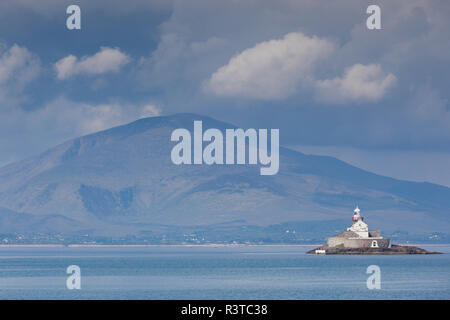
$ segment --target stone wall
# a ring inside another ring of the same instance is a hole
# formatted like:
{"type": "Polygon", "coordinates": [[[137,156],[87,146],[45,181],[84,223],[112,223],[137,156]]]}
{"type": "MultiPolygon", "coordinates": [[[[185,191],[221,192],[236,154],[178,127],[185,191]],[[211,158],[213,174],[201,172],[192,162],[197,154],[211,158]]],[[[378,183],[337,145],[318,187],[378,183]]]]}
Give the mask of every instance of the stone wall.
{"type": "Polygon", "coordinates": [[[369,230],[369,237],[381,237],[381,235],[380,230],[369,230]]]}
{"type": "Polygon", "coordinates": [[[342,246],[346,248],[354,248],[371,247],[373,242],[375,241],[379,248],[388,248],[390,243],[390,239],[386,238],[369,238],[355,239],[339,237],[329,237],[327,243],[329,247],[331,247],[342,246]]]}

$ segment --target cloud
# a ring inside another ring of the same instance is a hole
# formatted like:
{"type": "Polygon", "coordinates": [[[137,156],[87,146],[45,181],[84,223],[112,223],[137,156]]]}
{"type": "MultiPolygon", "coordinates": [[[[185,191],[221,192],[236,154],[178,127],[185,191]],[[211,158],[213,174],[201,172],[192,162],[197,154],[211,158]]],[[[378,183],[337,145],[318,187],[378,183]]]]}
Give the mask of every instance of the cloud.
{"type": "Polygon", "coordinates": [[[229,44],[227,40],[213,36],[204,40],[198,41],[187,41],[185,38],[174,33],[169,33],[162,35],[157,47],[149,57],[143,57],[139,62],[139,73],[140,85],[146,87],[157,87],[161,89],[169,88],[170,95],[173,96],[173,90],[175,84],[189,87],[188,91],[192,92],[193,88],[198,89],[198,84],[212,73],[219,66],[223,64],[221,57],[225,59],[229,58],[228,54],[224,52],[229,44]]]}
{"type": "Polygon", "coordinates": [[[18,160],[42,151],[66,140],[128,123],[144,117],[158,116],[161,112],[159,107],[153,104],[134,105],[115,103],[117,102],[95,104],[71,101],[64,96],[60,96],[38,109],[31,111],[25,111],[20,108],[14,108],[7,110],[0,109],[0,151],[0,163],[18,160]]]}
{"type": "Polygon", "coordinates": [[[28,84],[40,74],[41,67],[39,58],[32,53],[26,48],[15,44],[9,48],[0,44],[0,106],[3,108],[10,108],[17,104],[25,99],[22,94],[25,87],[28,84]]]}
{"type": "Polygon", "coordinates": [[[443,185],[450,187],[450,170],[448,170],[448,163],[450,163],[450,151],[439,152],[428,150],[375,149],[375,150],[368,149],[337,146],[288,146],[292,149],[309,154],[330,156],[335,157],[350,164],[371,172],[399,179],[410,180],[420,182],[426,181],[443,185]],[[431,163],[434,165],[423,165],[426,163],[431,163]]]}
{"type": "Polygon", "coordinates": [[[91,133],[103,130],[130,122],[140,118],[155,116],[160,115],[160,109],[156,106],[152,104],[141,106],[113,103],[91,104],[71,101],[62,96],[49,103],[43,108],[27,114],[27,118],[30,122],[30,126],[46,126],[51,124],[59,130],[66,132],[66,137],[72,137],[91,133]]]}
{"type": "Polygon", "coordinates": [[[130,57],[122,52],[117,48],[101,47],[100,51],[92,56],[85,56],[80,59],[72,55],[66,57],[61,59],[55,63],[55,67],[58,79],[63,80],[76,75],[81,74],[97,75],[112,72],[117,72],[123,66],[130,62],[130,57]]]}
{"type": "Polygon", "coordinates": [[[308,37],[301,33],[289,33],[281,39],[271,40],[259,43],[253,47],[245,50],[232,58],[227,64],[213,73],[207,84],[208,88],[218,96],[239,96],[262,99],[279,99],[284,98],[294,93],[301,80],[308,79],[317,62],[329,56],[333,50],[333,45],[330,41],[316,37],[308,37]]]}
{"type": "MultiPolygon", "coordinates": [[[[78,0],[76,1],[71,1],[79,5],[83,10],[90,13],[90,14],[99,12],[111,15],[122,16],[131,12],[154,11],[158,12],[171,7],[173,0],[154,0],[150,1],[134,0],[128,0],[125,2],[122,0],[100,0],[96,1],[84,0],[78,0]]],[[[45,17],[58,17],[61,13],[61,9],[65,10],[71,3],[70,1],[52,0],[41,0],[37,1],[33,0],[2,0],[0,3],[0,16],[7,15],[18,10],[27,10],[45,17]]]]}
{"type": "Polygon", "coordinates": [[[150,104],[143,106],[140,110],[140,118],[151,117],[157,116],[161,115],[161,111],[160,108],[155,105],[151,104],[150,104]]]}
{"type": "MultiPolygon", "coordinates": [[[[330,2],[303,0],[280,0],[275,7],[272,0],[222,1],[175,1],[163,10],[149,8],[155,1],[130,0],[92,1],[80,0],[83,12],[96,15],[96,25],[102,30],[115,30],[115,17],[120,15],[122,35],[114,34],[114,39],[106,37],[103,45],[118,46],[123,52],[143,59],[132,68],[127,65],[126,71],[138,73],[122,78],[95,77],[93,83],[71,82],[69,86],[55,77],[46,81],[34,82],[14,98],[28,99],[24,109],[40,107],[54,100],[54,96],[79,97],[96,102],[92,107],[107,105],[112,101],[121,101],[121,109],[130,106],[130,112],[140,116],[134,108],[136,102],[140,107],[144,101],[164,101],[164,111],[171,113],[187,111],[201,113],[233,123],[264,127],[276,127],[283,131],[283,140],[307,144],[344,145],[369,148],[435,148],[448,150],[450,141],[449,105],[450,61],[450,34],[448,30],[448,17],[450,13],[450,2],[417,0],[377,0],[382,10],[382,30],[368,30],[366,26],[366,2],[357,0],[346,0],[330,2]],[[250,92],[234,88],[234,93],[220,92],[221,88],[208,86],[213,74],[230,63],[231,59],[260,44],[274,40],[283,41],[285,35],[300,30],[307,38],[330,39],[334,45],[332,55],[317,62],[302,77],[288,74],[289,81],[275,94],[261,90],[250,92]],[[364,66],[380,65],[381,75],[373,81],[374,88],[383,89],[382,82],[390,73],[397,78],[395,85],[388,85],[378,100],[367,94],[355,97],[345,85],[351,78],[345,71],[358,63],[364,66]],[[136,32],[136,26],[149,22],[145,32],[136,32]],[[136,39],[131,46],[126,37],[131,31],[136,39]],[[221,97],[248,97],[252,99],[223,99],[221,97]],[[419,89],[421,84],[426,84],[427,89],[419,89]],[[351,106],[336,108],[336,104],[351,106]],[[127,20],[122,14],[128,11],[127,20]],[[258,117],[254,117],[257,108],[258,117]]],[[[58,0],[0,0],[0,37],[9,43],[27,43],[27,48],[35,54],[39,53],[43,64],[53,66],[56,60],[72,54],[78,64],[83,58],[83,48],[89,47],[99,35],[90,31],[80,39],[77,51],[67,51],[67,35],[63,28],[54,34],[54,18],[65,12],[66,4],[58,0]],[[58,59],[50,61],[49,47],[54,52],[64,52],[58,59]],[[30,38],[30,27],[35,36],[30,38]]],[[[0,116],[2,126],[0,140],[11,140],[11,154],[25,152],[27,147],[40,151],[59,138],[51,135],[32,144],[27,142],[35,136],[44,136],[47,126],[32,132],[10,113],[3,112],[0,116]],[[8,122],[16,123],[12,128],[8,122]]],[[[13,86],[6,81],[0,84],[0,99],[4,90],[12,98],[13,86]]],[[[9,158],[8,150],[1,148],[0,156],[9,158]]],[[[2,108],[11,104],[1,99],[2,108]]],[[[77,120],[78,125],[88,120],[77,120]]],[[[99,50],[87,53],[92,56],[99,50]]],[[[96,126],[87,124],[84,128],[96,126]]]]}
{"type": "Polygon", "coordinates": [[[5,51],[0,50],[0,85],[9,84],[13,83],[17,85],[21,88],[35,78],[40,73],[40,63],[38,58],[30,52],[27,48],[18,46],[16,43],[11,47],[5,51]]]}
{"type": "Polygon", "coordinates": [[[315,36],[309,37],[301,33],[289,33],[281,39],[262,42],[232,57],[228,63],[214,72],[206,84],[206,88],[219,96],[245,97],[268,100],[273,99],[284,99],[295,93],[300,86],[307,87],[317,92],[318,101],[334,104],[338,104],[354,102],[374,102],[380,100],[396,82],[396,78],[392,73],[386,74],[379,65],[373,64],[366,65],[356,64],[345,69],[343,76],[332,79],[316,80],[315,67],[319,61],[333,63],[329,58],[332,52],[336,51],[335,46],[328,40],[319,38],[315,36]]]}
{"type": "Polygon", "coordinates": [[[412,88],[410,92],[410,96],[404,107],[406,116],[402,120],[411,123],[411,130],[403,135],[406,142],[411,140],[426,146],[432,144],[441,145],[448,151],[450,132],[450,106],[448,98],[444,98],[440,92],[428,84],[422,84],[422,85],[412,88]]]}
{"type": "Polygon", "coordinates": [[[380,100],[396,82],[396,78],[392,73],[386,74],[379,65],[372,64],[368,65],[356,64],[346,69],[343,76],[328,80],[320,80],[316,82],[319,101],[320,100],[333,104],[340,104],[350,102],[372,102],[380,100]]]}

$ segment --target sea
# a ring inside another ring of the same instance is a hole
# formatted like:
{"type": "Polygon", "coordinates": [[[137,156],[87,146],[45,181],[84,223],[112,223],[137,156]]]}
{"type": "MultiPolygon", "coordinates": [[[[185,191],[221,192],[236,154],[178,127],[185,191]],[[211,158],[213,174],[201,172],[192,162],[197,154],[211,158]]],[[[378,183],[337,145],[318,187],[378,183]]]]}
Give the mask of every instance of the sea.
{"type": "Polygon", "coordinates": [[[42,247],[0,246],[0,299],[248,299],[252,300],[265,299],[450,299],[450,245],[429,246],[418,245],[425,249],[444,253],[439,255],[312,255],[305,253],[315,246],[285,246],[281,245],[265,246],[142,246],[42,247]],[[79,273],[67,273],[68,266],[78,266],[79,273]],[[374,267],[380,289],[373,287],[374,281],[374,267]]]}

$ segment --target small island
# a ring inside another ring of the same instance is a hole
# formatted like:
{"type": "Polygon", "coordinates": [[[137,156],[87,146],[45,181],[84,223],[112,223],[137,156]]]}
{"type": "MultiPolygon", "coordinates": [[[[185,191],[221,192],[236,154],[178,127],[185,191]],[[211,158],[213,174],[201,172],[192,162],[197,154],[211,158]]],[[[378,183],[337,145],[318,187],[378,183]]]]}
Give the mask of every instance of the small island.
{"type": "Polygon", "coordinates": [[[440,254],[440,252],[432,252],[413,246],[391,245],[389,238],[382,238],[380,230],[369,230],[368,225],[363,221],[364,219],[360,214],[360,209],[356,206],[352,219],[352,226],[345,231],[339,232],[336,236],[328,238],[327,242],[328,243],[317,248],[306,252],[309,254],[322,254],[371,255],[417,254],[440,254]]]}

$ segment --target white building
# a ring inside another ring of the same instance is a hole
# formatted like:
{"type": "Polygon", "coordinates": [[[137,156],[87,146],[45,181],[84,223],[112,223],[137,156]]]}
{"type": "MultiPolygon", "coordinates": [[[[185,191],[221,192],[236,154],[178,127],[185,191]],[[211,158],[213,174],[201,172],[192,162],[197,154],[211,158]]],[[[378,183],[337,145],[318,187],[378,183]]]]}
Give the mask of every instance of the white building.
{"type": "Polygon", "coordinates": [[[360,214],[360,209],[356,206],[352,219],[352,226],[345,231],[339,232],[336,236],[328,238],[327,245],[330,247],[357,248],[362,248],[366,247],[375,248],[388,248],[390,244],[390,239],[381,237],[379,230],[369,230],[368,225],[363,221],[364,219],[360,214]]]}
{"type": "Polygon", "coordinates": [[[353,223],[351,227],[346,229],[348,230],[346,231],[351,231],[359,235],[359,237],[366,238],[370,237],[369,236],[369,232],[368,225],[362,221],[365,219],[360,215],[360,210],[358,206],[354,209],[354,214],[352,218],[353,223]]]}

